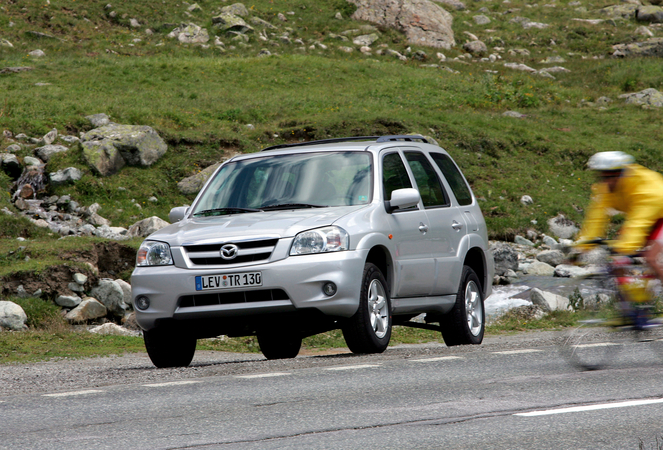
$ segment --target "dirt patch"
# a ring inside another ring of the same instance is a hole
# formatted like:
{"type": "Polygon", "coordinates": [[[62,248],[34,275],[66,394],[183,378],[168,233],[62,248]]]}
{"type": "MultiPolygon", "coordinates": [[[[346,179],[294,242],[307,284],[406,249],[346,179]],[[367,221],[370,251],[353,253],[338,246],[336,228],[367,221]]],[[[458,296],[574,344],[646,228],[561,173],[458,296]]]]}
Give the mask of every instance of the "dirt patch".
{"type": "Polygon", "coordinates": [[[115,242],[96,243],[92,248],[73,252],[67,252],[60,255],[63,264],[46,268],[38,273],[32,272],[20,272],[9,275],[0,279],[0,296],[4,297],[16,294],[19,285],[23,285],[24,288],[30,295],[39,290],[43,291],[41,296],[53,299],[59,295],[75,295],[68,287],[69,283],[73,281],[73,274],[81,273],[89,277],[84,287],[86,291],[97,285],[98,278],[128,278],[134,267],[136,251],[131,247],[115,242]],[[72,266],[69,262],[83,263],[82,265],[72,266]]]}

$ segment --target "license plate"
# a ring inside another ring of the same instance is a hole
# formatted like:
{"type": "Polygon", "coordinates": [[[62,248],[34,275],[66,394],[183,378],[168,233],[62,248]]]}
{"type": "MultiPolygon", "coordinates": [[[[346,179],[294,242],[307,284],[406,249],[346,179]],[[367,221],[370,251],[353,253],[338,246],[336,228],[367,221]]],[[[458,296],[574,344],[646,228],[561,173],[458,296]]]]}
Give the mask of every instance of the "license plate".
{"type": "Polygon", "coordinates": [[[195,287],[197,291],[242,287],[262,286],[262,279],[261,272],[250,272],[252,273],[230,274],[220,275],[198,276],[195,277],[195,287]]]}

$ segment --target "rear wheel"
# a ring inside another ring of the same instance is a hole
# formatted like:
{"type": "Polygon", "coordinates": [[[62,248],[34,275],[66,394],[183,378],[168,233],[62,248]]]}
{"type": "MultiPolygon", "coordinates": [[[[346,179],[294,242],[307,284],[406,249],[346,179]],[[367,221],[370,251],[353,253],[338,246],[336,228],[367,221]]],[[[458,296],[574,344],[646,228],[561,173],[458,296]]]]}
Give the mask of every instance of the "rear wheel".
{"type": "Polygon", "coordinates": [[[357,311],[348,321],[342,330],[348,348],[354,353],[381,353],[387,348],[390,339],[392,326],[391,307],[386,280],[378,267],[371,263],[367,263],[364,268],[363,279],[360,292],[359,306],[357,311]]]}
{"type": "Polygon", "coordinates": [[[153,363],[157,368],[180,367],[185,367],[189,365],[193,358],[195,351],[197,342],[196,338],[182,333],[174,329],[166,329],[156,328],[151,330],[146,330],[143,334],[145,345],[148,355],[153,363]]]}
{"type": "Polygon", "coordinates": [[[268,360],[295,358],[298,354],[301,347],[302,339],[298,334],[290,333],[282,331],[270,331],[268,332],[259,332],[257,335],[258,342],[262,353],[268,360]]]}
{"type": "Polygon", "coordinates": [[[485,325],[485,316],[483,298],[483,294],[480,282],[474,270],[468,266],[464,266],[460,285],[455,304],[452,310],[448,313],[442,316],[440,322],[442,335],[446,345],[450,346],[472,344],[480,344],[483,340],[485,325]]]}
{"type": "Polygon", "coordinates": [[[579,325],[571,330],[565,338],[560,351],[569,363],[580,370],[598,370],[604,367],[613,360],[618,351],[623,347],[625,341],[630,341],[635,336],[633,331],[625,330],[610,323],[610,321],[602,318],[594,318],[580,321],[579,325]]]}

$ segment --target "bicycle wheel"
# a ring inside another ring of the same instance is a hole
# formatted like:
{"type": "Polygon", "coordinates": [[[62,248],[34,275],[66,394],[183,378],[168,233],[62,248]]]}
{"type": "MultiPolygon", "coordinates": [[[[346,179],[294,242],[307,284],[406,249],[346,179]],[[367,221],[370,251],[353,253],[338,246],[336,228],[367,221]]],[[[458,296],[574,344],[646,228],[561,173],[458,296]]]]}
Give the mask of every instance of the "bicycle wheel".
{"type": "Polygon", "coordinates": [[[584,370],[598,370],[604,367],[612,360],[628,338],[628,333],[610,325],[608,319],[588,319],[580,322],[579,326],[570,331],[562,343],[561,352],[567,361],[575,367],[584,370]]]}
{"type": "Polygon", "coordinates": [[[655,354],[659,361],[663,361],[663,318],[655,318],[648,321],[643,330],[637,331],[635,338],[637,342],[644,344],[655,354]]]}

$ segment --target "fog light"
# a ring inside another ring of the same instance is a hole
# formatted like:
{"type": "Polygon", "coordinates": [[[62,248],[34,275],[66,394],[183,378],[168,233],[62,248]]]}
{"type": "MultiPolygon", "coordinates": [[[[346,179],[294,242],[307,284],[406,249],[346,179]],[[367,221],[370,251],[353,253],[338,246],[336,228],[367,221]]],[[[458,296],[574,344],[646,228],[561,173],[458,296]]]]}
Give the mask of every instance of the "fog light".
{"type": "Polygon", "coordinates": [[[137,297],[134,300],[134,305],[137,309],[142,310],[146,310],[148,309],[150,305],[150,301],[148,297],[142,295],[137,297]]]}
{"type": "Polygon", "coordinates": [[[337,290],[337,286],[332,282],[328,282],[323,285],[323,293],[328,296],[332,296],[336,294],[337,290]]]}

